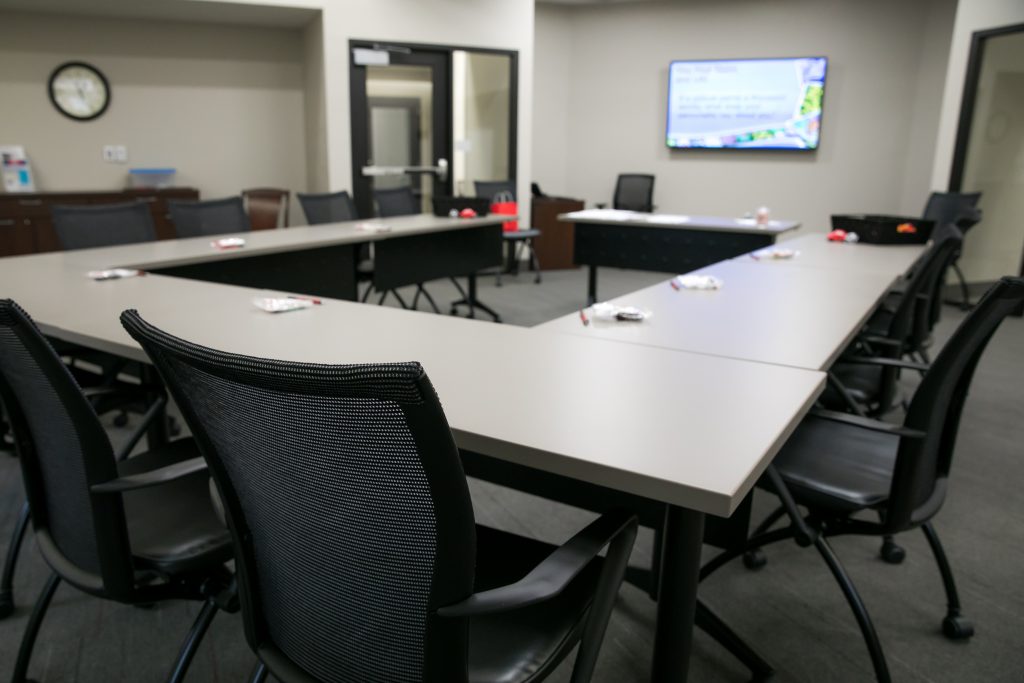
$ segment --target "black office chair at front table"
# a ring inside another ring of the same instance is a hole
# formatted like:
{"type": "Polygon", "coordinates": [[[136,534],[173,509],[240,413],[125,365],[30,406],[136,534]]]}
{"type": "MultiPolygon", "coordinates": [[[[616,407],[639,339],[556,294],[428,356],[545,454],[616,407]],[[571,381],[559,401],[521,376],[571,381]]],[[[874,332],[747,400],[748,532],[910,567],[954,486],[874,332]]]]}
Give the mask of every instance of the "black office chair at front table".
{"type": "MultiPolygon", "coordinates": [[[[422,207],[420,202],[409,185],[396,188],[375,189],[373,193],[378,216],[382,218],[414,215],[422,212],[422,207]]],[[[416,293],[412,301],[411,306],[407,306],[404,300],[396,290],[383,291],[377,304],[382,304],[389,293],[393,295],[403,308],[417,309],[418,301],[421,295],[426,299],[435,313],[441,313],[433,298],[421,282],[416,284],[416,293]]],[[[370,292],[367,290],[363,297],[364,302],[368,297],[370,292]]],[[[456,286],[461,290],[461,286],[456,282],[456,286]]]]}
{"type": "Polygon", "coordinates": [[[250,230],[250,223],[241,195],[217,200],[199,201],[168,200],[169,212],[178,237],[183,238],[220,235],[229,233],[246,232],[250,230]]]}
{"type": "MultiPolygon", "coordinates": [[[[174,664],[169,681],[181,681],[200,641],[218,608],[234,609],[233,579],[224,564],[233,557],[229,537],[210,500],[207,469],[190,438],[118,462],[102,425],[75,381],[26,313],[10,300],[0,300],[0,398],[11,421],[38,548],[52,571],[29,619],[14,668],[12,683],[24,683],[38,630],[61,580],[90,595],[127,604],[147,604],[176,598],[205,602],[174,664]]],[[[141,436],[141,432],[123,450],[129,452],[141,436]]]]}
{"type": "Polygon", "coordinates": [[[620,174],[617,179],[613,202],[613,209],[636,211],[648,213],[654,211],[653,198],[653,191],[655,176],[647,174],[620,174]]]}
{"type": "MultiPolygon", "coordinates": [[[[968,193],[932,192],[927,202],[921,217],[941,223],[950,223],[955,225],[964,235],[982,219],[982,211],[976,207],[981,197],[981,192],[968,193]]],[[[962,249],[954,256],[951,266],[959,281],[962,299],[958,306],[967,311],[971,306],[966,280],[958,264],[962,249]]],[[[933,312],[932,318],[937,320],[939,313],[937,308],[933,312]]],[[[936,307],[941,306],[941,298],[935,302],[936,307]]]]}
{"type": "Polygon", "coordinates": [[[195,345],[149,325],[134,311],[125,311],[121,322],[157,365],[197,439],[219,492],[235,545],[238,581],[246,638],[261,662],[252,678],[258,682],[270,672],[281,682],[356,681],[363,683],[402,681],[540,681],[580,642],[572,681],[589,681],[635,536],[637,519],[625,513],[606,513],[559,548],[477,525],[459,454],[434,388],[418,362],[362,365],[306,364],[235,355],[195,345]]]}
{"type": "MultiPolygon", "coordinates": [[[[517,230],[503,232],[502,236],[506,246],[506,269],[499,269],[496,275],[496,286],[502,286],[501,278],[504,271],[518,275],[518,264],[522,249],[526,249],[530,267],[535,273],[535,283],[539,284],[542,278],[539,261],[534,246],[534,240],[542,235],[538,228],[521,228],[517,230]]],[[[508,196],[515,202],[516,196],[514,181],[474,181],[475,194],[478,197],[491,199],[492,203],[497,199],[503,196],[508,196]]],[[[519,225],[522,226],[522,218],[519,225]]]]}
{"type": "Polygon", "coordinates": [[[63,250],[73,250],[154,241],[156,237],[154,224],[149,206],[141,201],[132,203],[89,205],[55,205],[51,207],[51,213],[58,240],[63,250]]]}
{"type": "Polygon", "coordinates": [[[298,193],[297,197],[309,224],[313,225],[356,220],[358,216],[354,202],[346,190],[333,193],[298,193]]]}
{"type": "Polygon", "coordinates": [[[726,551],[706,564],[701,573],[703,579],[735,556],[790,537],[803,547],[814,545],[838,582],[858,622],[879,681],[890,681],[886,660],[866,608],[826,537],[848,534],[886,536],[921,527],[934,554],[946,591],[947,612],[942,622],[942,632],[950,639],[970,638],[974,628],[960,613],[961,607],[951,568],[932,522],[945,500],[961,415],[976,366],[988,342],[1006,316],[1024,302],[1024,278],[1004,278],[993,286],[955,331],[924,376],[911,401],[902,426],[831,411],[819,411],[804,420],[779,452],[760,484],[778,494],[782,505],[754,533],[744,549],[726,551]],[[790,521],[788,528],[770,531],[773,521],[785,517],[790,521]],[[881,518],[877,523],[857,515],[862,512],[874,512],[881,518]]]}

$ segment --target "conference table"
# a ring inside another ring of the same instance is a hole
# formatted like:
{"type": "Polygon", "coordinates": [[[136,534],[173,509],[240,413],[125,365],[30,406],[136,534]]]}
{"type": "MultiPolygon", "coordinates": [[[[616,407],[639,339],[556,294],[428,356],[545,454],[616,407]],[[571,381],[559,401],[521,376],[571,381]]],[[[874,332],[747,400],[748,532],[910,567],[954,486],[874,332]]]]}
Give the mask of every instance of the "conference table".
{"type": "MultiPolygon", "coordinates": [[[[646,501],[662,517],[658,529],[662,549],[656,569],[657,613],[651,674],[652,681],[686,681],[689,664],[704,520],[726,519],[748,501],[749,491],[825,386],[821,367],[831,355],[824,340],[810,346],[804,365],[678,348],[663,340],[616,339],[612,328],[589,330],[586,335],[554,324],[531,329],[362,304],[339,297],[299,311],[271,315],[253,306],[253,297],[316,293],[167,275],[182,266],[225,264],[256,256],[284,255],[373,240],[380,247],[398,235],[422,237],[470,227],[474,224],[424,216],[404,225],[390,218],[391,231],[366,231],[355,223],[252,234],[245,248],[218,252],[200,238],[0,259],[0,294],[21,304],[47,335],[146,363],[146,355],[119,325],[119,312],[132,307],[154,325],[192,342],[235,353],[315,363],[366,363],[420,361],[436,387],[469,474],[505,471],[522,488],[535,478],[541,488],[561,480],[615,494],[607,500],[646,501]],[[96,282],[85,275],[88,271],[118,266],[143,269],[148,275],[96,282]]],[[[731,263],[726,286],[714,295],[742,289],[737,274],[810,271],[839,272],[834,266],[814,266],[803,258],[799,263],[731,263]]],[[[896,262],[868,275],[891,283],[897,270],[896,262]]],[[[653,320],[686,314],[666,307],[641,327],[654,331],[653,320]]],[[[851,245],[838,260],[858,260],[864,245],[851,245]]],[[[884,287],[857,289],[860,307],[884,287]]],[[[841,346],[848,330],[836,323],[833,344],[841,346]]],[[[672,291],[677,302],[706,293],[672,291]]],[[[847,327],[868,313],[850,310],[847,327]]],[[[798,287],[780,293],[815,295],[798,287]]],[[[763,330],[747,330],[747,336],[758,337],[763,330]]],[[[743,315],[737,304],[730,315],[743,315]]]]}
{"type": "Polygon", "coordinates": [[[534,328],[586,337],[826,371],[862,328],[880,300],[902,274],[908,271],[925,249],[923,245],[885,246],[829,242],[820,234],[809,234],[779,243],[775,248],[793,253],[786,259],[773,258],[773,249],[762,249],[696,270],[691,274],[713,276],[723,284],[719,290],[675,289],[670,279],[610,300],[612,304],[637,307],[651,314],[643,322],[605,321],[590,316],[588,325],[583,325],[578,314],[563,316],[534,328]]]}
{"type": "Polygon", "coordinates": [[[496,215],[473,218],[438,217],[426,214],[217,235],[216,239],[239,238],[246,240],[243,248],[217,250],[210,247],[211,238],[165,240],[105,249],[107,261],[160,274],[226,284],[281,289],[316,296],[356,301],[358,293],[357,268],[360,247],[369,242],[374,244],[373,288],[382,292],[441,278],[467,277],[466,301],[471,318],[477,305],[476,272],[502,264],[502,223],[509,217],[496,215]]]}
{"type": "Polygon", "coordinates": [[[648,213],[613,209],[588,209],[558,215],[560,221],[574,223],[574,263],[588,266],[587,305],[597,302],[597,268],[603,266],[660,272],[684,273],[770,245],[781,235],[799,227],[799,222],[772,220],[759,224],[754,218],[735,218],[648,213]]]}

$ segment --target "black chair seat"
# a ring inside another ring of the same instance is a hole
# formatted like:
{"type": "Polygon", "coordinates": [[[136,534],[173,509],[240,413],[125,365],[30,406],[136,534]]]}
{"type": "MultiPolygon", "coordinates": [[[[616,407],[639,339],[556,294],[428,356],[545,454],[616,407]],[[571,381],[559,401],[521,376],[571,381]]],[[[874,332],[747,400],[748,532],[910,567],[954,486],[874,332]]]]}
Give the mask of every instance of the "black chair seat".
{"type": "Polygon", "coordinates": [[[897,436],[825,419],[810,416],[802,422],[776,458],[774,464],[798,502],[816,508],[846,513],[876,506],[888,500],[899,441],[897,436]]]}
{"type": "MultiPolygon", "coordinates": [[[[473,683],[523,683],[542,679],[553,670],[577,642],[576,636],[591,601],[600,573],[602,559],[596,558],[560,596],[543,604],[472,618],[469,628],[469,680],[473,683]]],[[[476,591],[503,586],[519,580],[551,553],[556,547],[540,541],[477,525],[477,542],[476,591]]]]}
{"type": "Polygon", "coordinates": [[[514,231],[503,232],[503,239],[513,241],[518,240],[522,240],[537,237],[541,235],[541,230],[534,228],[527,228],[514,231]]]}
{"type": "MultiPolygon", "coordinates": [[[[877,365],[845,364],[841,361],[832,368],[831,372],[843,385],[851,396],[859,403],[866,405],[872,405],[878,400],[882,379],[882,367],[877,365]]],[[[819,400],[824,406],[835,409],[845,409],[846,405],[844,400],[832,386],[828,385],[819,400]]]]}
{"type": "MultiPolygon", "coordinates": [[[[210,497],[208,472],[202,471],[167,483],[126,492],[123,498],[132,554],[138,568],[155,570],[164,574],[174,575],[201,569],[216,561],[226,562],[232,558],[230,535],[217,515],[210,497]]],[[[159,449],[139,454],[118,464],[119,475],[136,474],[198,457],[199,453],[193,439],[178,439],[159,449]]]]}

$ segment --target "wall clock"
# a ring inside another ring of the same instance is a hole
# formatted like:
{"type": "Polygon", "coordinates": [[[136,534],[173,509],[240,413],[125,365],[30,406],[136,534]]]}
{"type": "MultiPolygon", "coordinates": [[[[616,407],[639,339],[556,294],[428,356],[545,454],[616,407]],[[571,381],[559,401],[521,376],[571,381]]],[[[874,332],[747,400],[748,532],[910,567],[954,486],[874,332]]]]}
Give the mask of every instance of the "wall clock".
{"type": "Polygon", "coordinates": [[[82,62],[67,62],[57,67],[50,77],[48,86],[49,96],[56,109],[73,120],[84,121],[96,119],[105,112],[109,105],[111,97],[111,91],[107,79],[97,68],[82,62]]]}

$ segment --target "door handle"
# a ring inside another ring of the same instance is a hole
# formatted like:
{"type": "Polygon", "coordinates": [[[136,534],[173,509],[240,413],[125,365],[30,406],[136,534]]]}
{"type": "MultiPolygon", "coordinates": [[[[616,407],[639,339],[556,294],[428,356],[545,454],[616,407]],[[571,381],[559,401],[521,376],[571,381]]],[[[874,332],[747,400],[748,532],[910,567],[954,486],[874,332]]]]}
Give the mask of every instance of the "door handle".
{"type": "Polygon", "coordinates": [[[387,166],[369,165],[363,166],[361,170],[363,175],[367,177],[375,177],[398,176],[408,174],[434,174],[443,182],[447,180],[448,174],[448,160],[443,158],[439,159],[436,166],[387,166]]]}

